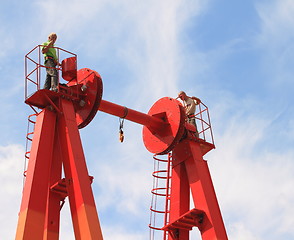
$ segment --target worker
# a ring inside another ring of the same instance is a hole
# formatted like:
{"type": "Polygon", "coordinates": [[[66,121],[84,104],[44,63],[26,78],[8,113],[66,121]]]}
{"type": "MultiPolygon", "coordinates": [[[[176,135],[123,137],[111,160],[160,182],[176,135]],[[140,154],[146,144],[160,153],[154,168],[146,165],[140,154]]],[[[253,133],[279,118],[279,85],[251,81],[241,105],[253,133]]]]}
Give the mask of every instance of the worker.
{"type": "Polygon", "coordinates": [[[48,41],[44,43],[43,42],[42,52],[44,56],[45,60],[46,71],[47,73],[46,80],[44,85],[44,89],[50,89],[51,87],[51,90],[57,92],[58,90],[58,75],[57,71],[56,66],[60,66],[57,55],[56,50],[54,47],[54,45],[57,39],[57,34],[55,33],[51,33],[48,37],[48,41]]]}
{"type": "Polygon", "coordinates": [[[177,98],[179,98],[183,101],[187,117],[187,122],[195,126],[196,128],[196,134],[198,138],[199,136],[196,124],[195,117],[196,105],[200,104],[201,102],[202,101],[198,98],[193,96],[194,97],[189,97],[184,91],[180,91],[177,98]]]}

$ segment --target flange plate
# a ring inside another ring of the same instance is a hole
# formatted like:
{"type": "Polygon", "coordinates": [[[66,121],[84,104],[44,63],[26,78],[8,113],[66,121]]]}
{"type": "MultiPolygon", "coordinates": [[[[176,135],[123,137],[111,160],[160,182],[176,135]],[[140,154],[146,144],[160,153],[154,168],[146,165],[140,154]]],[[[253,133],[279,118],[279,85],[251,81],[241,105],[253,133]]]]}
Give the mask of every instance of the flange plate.
{"type": "Polygon", "coordinates": [[[102,80],[100,74],[93,70],[86,68],[84,68],[77,71],[77,80],[78,81],[74,80],[66,84],[70,87],[79,84],[77,85],[83,89],[82,94],[79,101],[74,102],[74,106],[76,113],[76,120],[79,128],[82,128],[88,125],[95,116],[98,110],[102,97],[103,87],[102,80]]]}
{"type": "Polygon", "coordinates": [[[184,131],[185,116],[185,112],[183,106],[176,99],[165,97],[158,100],[151,108],[148,113],[148,115],[161,118],[164,121],[168,123],[168,125],[161,129],[151,129],[145,126],[144,125],[143,132],[143,139],[146,149],[152,153],[159,154],[163,154],[167,153],[173,149],[173,148],[179,141],[183,135],[184,131]]]}

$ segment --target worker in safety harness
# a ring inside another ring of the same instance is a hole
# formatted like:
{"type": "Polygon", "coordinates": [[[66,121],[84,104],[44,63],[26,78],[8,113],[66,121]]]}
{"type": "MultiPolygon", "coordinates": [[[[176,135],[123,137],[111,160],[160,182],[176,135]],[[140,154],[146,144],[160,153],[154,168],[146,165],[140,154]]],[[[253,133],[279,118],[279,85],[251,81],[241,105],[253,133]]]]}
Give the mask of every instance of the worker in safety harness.
{"type": "Polygon", "coordinates": [[[44,43],[43,42],[42,52],[44,56],[45,60],[46,71],[47,73],[46,80],[44,85],[44,89],[50,89],[51,87],[51,90],[57,92],[58,90],[57,85],[58,87],[58,75],[57,71],[56,66],[60,66],[57,55],[56,50],[54,46],[55,41],[56,43],[57,37],[56,33],[50,33],[48,37],[48,41],[44,43]]]}
{"type": "Polygon", "coordinates": [[[196,124],[195,117],[196,105],[200,104],[201,102],[202,101],[198,98],[193,96],[193,97],[188,97],[184,91],[180,91],[177,98],[179,98],[183,101],[186,112],[187,118],[187,122],[195,126],[196,128],[196,134],[198,138],[199,136],[196,124]]]}

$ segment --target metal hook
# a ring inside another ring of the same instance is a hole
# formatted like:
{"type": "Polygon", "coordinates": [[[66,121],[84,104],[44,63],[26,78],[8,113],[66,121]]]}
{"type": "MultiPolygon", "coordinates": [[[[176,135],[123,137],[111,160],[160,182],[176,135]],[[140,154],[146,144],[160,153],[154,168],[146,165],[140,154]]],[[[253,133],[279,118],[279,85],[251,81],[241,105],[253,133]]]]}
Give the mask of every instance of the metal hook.
{"type": "Polygon", "coordinates": [[[119,124],[120,122],[119,129],[119,141],[122,143],[124,140],[124,135],[123,128],[124,118],[119,118],[119,124]]]}

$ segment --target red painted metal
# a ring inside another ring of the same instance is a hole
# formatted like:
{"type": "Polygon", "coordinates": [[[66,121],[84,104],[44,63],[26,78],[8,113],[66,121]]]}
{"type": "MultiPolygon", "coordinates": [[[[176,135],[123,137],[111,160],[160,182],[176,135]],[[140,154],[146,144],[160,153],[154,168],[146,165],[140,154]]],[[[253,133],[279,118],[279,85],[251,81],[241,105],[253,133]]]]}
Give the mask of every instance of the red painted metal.
{"type": "MultiPolygon", "coordinates": [[[[40,54],[40,50],[41,46],[38,46],[26,55],[25,68],[26,75],[25,88],[25,102],[31,106],[35,106],[39,108],[43,108],[49,105],[54,105],[57,100],[61,97],[71,99],[74,105],[76,116],[76,120],[79,128],[82,128],[88,125],[95,116],[99,106],[102,97],[103,87],[101,76],[97,72],[87,68],[84,68],[77,71],[76,55],[60,48],[57,48],[58,52],[65,52],[74,57],[65,58],[62,62],[62,77],[64,77],[67,83],[63,85],[59,84],[58,92],[55,92],[44,89],[40,89],[41,75],[40,76],[41,69],[45,69],[45,66],[40,63],[40,56],[36,60],[32,57],[36,51],[40,54]],[[29,89],[35,90],[33,94],[29,94],[29,89]],[[31,71],[27,70],[31,64],[31,71]],[[30,88],[31,84],[34,86],[30,88]]],[[[58,72],[61,70],[59,67],[58,72]]],[[[54,107],[57,111],[58,108],[54,107]]]]}
{"type": "Polygon", "coordinates": [[[48,186],[50,175],[50,168],[52,157],[52,153],[54,141],[56,114],[46,109],[44,109],[38,116],[36,122],[30,157],[23,194],[18,223],[16,239],[43,239],[43,234],[46,218],[46,207],[48,195],[48,186]]]}
{"type": "Polygon", "coordinates": [[[74,55],[74,57],[67,58],[62,61],[62,78],[67,81],[73,81],[77,79],[77,59],[74,55]]]}
{"type": "MultiPolygon", "coordinates": [[[[169,215],[169,223],[176,222],[179,217],[189,211],[190,203],[190,191],[185,167],[182,165],[175,165],[173,161],[172,165],[172,169],[171,190],[170,204],[169,215]]],[[[169,232],[168,240],[172,239],[189,240],[189,230],[180,228],[175,231],[171,231],[170,228],[164,227],[163,229],[169,232]],[[180,238],[175,238],[178,236],[180,238]]]]}
{"type": "MultiPolygon", "coordinates": [[[[30,155],[29,166],[27,172],[17,230],[16,239],[59,239],[60,202],[68,195],[76,239],[103,239],[102,234],[91,187],[91,181],[88,174],[77,124],[74,106],[70,100],[59,98],[56,104],[62,114],[56,111],[52,111],[46,108],[38,115],[30,155]],[[64,166],[65,180],[61,180],[62,165],[64,166]],[[66,190],[62,188],[62,183],[66,185],[66,190]]],[[[47,93],[41,90],[41,93],[47,93]]]]}
{"type": "Polygon", "coordinates": [[[203,154],[199,143],[189,139],[184,139],[173,149],[173,172],[171,184],[171,196],[170,223],[163,228],[164,230],[168,230],[170,235],[170,239],[181,239],[185,240],[189,239],[187,232],[195,225],[200,231],[203,240],[209,240],[213,239],[224,240],[228,239],[217,200],[207,163],[203,158],[203,154]],[[188,210],[190,197],[189,190],[191,189],[192,196],[195,208],[191,210],[188,210]],[[194,212],[195,217],[191,220],[195,222],[189,221],[184,227],[187,216],[192,212],[194,212]]]}
{"type": "Polygon", "coordinates": [[[132,121],[145,126],[151,129],[157,130],[167,128],[168,124],[164,119],[158,116],[154,116],[142,113],[126,107],[118,105],[119,104],[112,103],[105,100],[101,100],[101,103],[99,109],[100,111],[132,121]]]}
{"type": "Polygon", "coordinates": [[[89,177],[78,129],[76,122],[73,120],[76,118],[74,108],[71,102],[63,99],[61,101],[61,108],[65,117],[60,118],[57,131],[60,133],[60,144],[64,149],[62,152],[65,176],[67,181],[67,188],[71,211],[75,234],[75,239],[103,239],[93,195],[91,188],[91,181],[89,177]]]}
{"type": "MultiPolygon", "coordinates": [[[[83,127],[89,123],[95,115],[101,99],[102,91],[102,82],[100,76],[97,72],[86,69],[83,69],[77,72],[77,79],[73,78],[64,86],[59,85],[59,91],[55,92],[44,89],[40,89],[40,79],[38,78],[39,68],[43,66],[39,62],[34,70],[26,77],[27,81],[33,82],[36,86],[37,91],[28,97],[26,89],[26,95],[25,102],[34,109],[34,107],[42,109],[40,113],[36,112],[37,118],[35,122],[35,128],[33,133],[29,132],[28,139],[33,135],[31,151],[26,150],[26,156],[29,157],[29,161],[24,188],[16,235],[16,239],[42,239],[55,240],[59,239],[60,211],[65,197],[69,197],[71,212],[75,234],[75,239],[103,239],[94,199],[91,187],[92,177],[89,177],[84,156],[78,128],[83,127]],[[37,75],[36,82],[29,79],[33,73],[37,75]],[[64,169],[65,178],[62,179],[62,165],[64,169]],[[83,106],[79,105],[82,100],[86,102],[83,106]]],[[[67,76],[72,76],[73,70],[71,65],[73,60],[63,62],[67,76]]]]}
{"type": "MultiPolygon", "coordinates": [[[[180,102],[172,98],[165,97],[158,100],[146,114],[103,100],[102,95],[103,88],[101,77],[97,72],[87,68],[76,70],[76,54],[62,62],[63,75],[68,84],[60,84],[57,92],[40,89],[40,85],[43,66],[40,62],[40,46],[38,46],[26,55],[26,82],[25,101],[35,112],[37,116],[34,134],[28,134],[33,135],[31,151],[26,150],[26,156],[29,156],[29,161],[17,228],[16,239],[40,239],[55,240],[59,238],[60,212],[65,196],[69,198],[71,212],[75,235],[75,239],[103,239],[98,216],[93,195],[91,188],[92,178],[89,177],[78,129],[84,127],[91,122],[98,110],[144,125],[143,130],[143,138],[146,148],[151,152],[157,154],[164,154],[172,152],[172,165],[171,192],[167,194],[165,210],[153,210],[165,213],[163,231],[168,231],[168,240],[189,240],[189,231],[194,227],[198,227],[203,240],[209,240],[213,239],[226,240],[227,236],[207,164],[203,157],[207,152],[214,148],[214,144],[207,107],[204,105],[195,116],[201,126],[199,132],[201,138],[197,137],[195,126],[185,122],[186,118],[184,109],[180,102]],[[194,208],[190,210],[190,189],[194,203],[194,208]],[[31,83],[36,90],[30,95],[28,89],[31,83]],[[38,60],[34,60],[32,56],[36,49],[38,60]],[[42,109],[40,113],[33,108],[35,107],[42,109]],[[206,134],[210,131],[210,143],[206,134]],[[62,178],[62,166],[64,170],[65,178],[62,178]],[[204,119],[205,113],[209,119],[204,119]],[[31,63],[31,70],[27,69],[31,63]]],[[[160,188],[155,188],[156,194],[161,196],[160,188]]],[[[160,178],[161,171],[155,171],[155,175],[160,178]]],[[[65,50],[58,49],[58,54],[63,51],[72,54],[65,50]]],[[[169,192],[169,181],[166,188],[169,192]]]]}
{"type": "MultiPolygon", "coordinates": [[[[214,145],[214,141],[209,114],[208,107],[202,102],[196,106],[196,112],[194,116],[195,119],[197,124],[199,137],[206,142],[209,142],[214,145]]],[[[187,125],[186,128],[188,128],[187,125]]]]}
{"type": "Polygon", "coordinates": [[[54,191],[54,185],[59,182],[62,177],[62,148],[60,144],[59,133],[56,126],[55,131],[55,135],[53,149],[53,154],[51,162],[51,166],[49,182],[50,187],[48,193],[46,213],[46,219],[44,229],[44,239],[53,240],[59,240],[60,213],[60,202],[64,200],[66,194],[63,194],[59,191],[54,191]]]}
{"type": "MultiPolygon", "coordinates": [[[[41,83],[45,81],[46,73],[46,67],[45,67],[43,58],[42,53],[42,45],[38,45],[30,51],[25,55],[25,99],[29,98],[32,94],[41,89],[41,83]]],[[[55,47],[59,60],[62,56],[63,59],[68,59],[66,58],[73,59],[71,58],[77,59],[77,55],[64,49],[57,47],[55,47]]],[[[65,67],[65,70],[68,70],[69,64],[64,64],[62,61],[62,67],[65,67]]],[[[58,66],[57,69],[58,73],[60,73],[62,69],[58,66]]],[[[73,60],[66,60],[65,63],[66,63],[73,60]]],[[[60,80],[61,78],[62,77],[57,78],[60,80]]]]}
{"type": "Polygon", "coordinates": [[[102,100],[100,105],[99,110],[113,115],[133,121],[140,124],[144,125],[143,132],[143,137],[144,143],[147,149],[151,152],[157,154],[161,154],[168,153],[173,147],[180,139],[184,132],[184,125],[185,115],[183,109],[178,101],[172,98],[165,97],[159,100],[155,103],[147,114],[141,113],[131,109],[109,102],[102,100]]]}
{"type": "Polygon", "coordinates": [[[77,123],[79,128],[83,128],[89,124],[95,116],[98,110],[102,97],[103,88],[102,81],[100,74],[88,68],[84,68],[77,71],[77,81],[71,81],[67,83],[67,87],[68,86],[73,89],[77,87],[77,91],[79,95],[78,101],[74,101],[74,105],[76,118],[77,123]]]}
{"type": "Polygon", "coordinates": [[[155,116],[162,118],[165,122],[169,124],[169,126],[163,129],[156,129],[156,131],[147,127],[143,127],[143,138],[145,146],[150,153],[160,154],[164,154],[170,152],[173,148],[179,141],[184,133],[184,128],[185,114],[183,108],[178,101],[172,98],[165,97],[158,100],[151,108],[148,113],[148,115],[155,116]]]}
{"type": "Polygon", "coordinates": [[[167,231],[161,231],[162,227],[168,224],[168,219],[170,196],[170,190],[171,168],[171,153],[164,155],[153,155],[154,161],[154,172],[152,173],[153,179],[153,186],[151,191],[152,195],[152,199],[150,209],[151,212],[150,217],[150,222],[149,226],[150,230],[150,240],[162,239],[165,240],[167,239],[167,231]]]}

